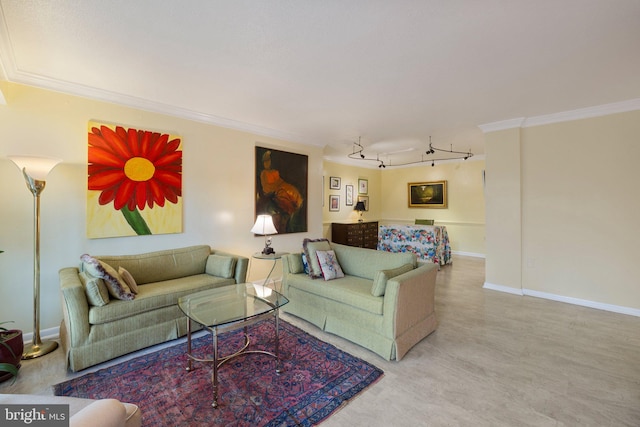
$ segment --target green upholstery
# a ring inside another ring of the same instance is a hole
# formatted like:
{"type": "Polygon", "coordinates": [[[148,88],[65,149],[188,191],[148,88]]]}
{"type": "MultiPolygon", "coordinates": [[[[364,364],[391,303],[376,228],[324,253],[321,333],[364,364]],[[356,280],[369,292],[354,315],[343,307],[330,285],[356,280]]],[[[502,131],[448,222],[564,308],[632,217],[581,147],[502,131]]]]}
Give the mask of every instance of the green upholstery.
{"type": "Polygon", "coordinates": [[[434,220],[432,219],[416,219],[415,221],[415,225],[434,225],[434,220]]]}
{"type": "Polygon", "coordinates": [[[283,255],[283,292],[290,301],[282,308],[286,312],[306,320],[327,332],[341,336],[374,352],[387,360],[399,360],[418,342],[435,330],[436,322],[434,309],[435,281],[438,267],[434,264],[418,265],[414,254],[385,252],[330,243],[331,248],[334,252],[346,277],[327,281],[312,278],[299,270],[302,253],[283,255]],[[379,296],[374,296],[374,278],[378,278],[377,293],[384,293],[379,296]],[[382,283],[381,274],[387,282],[382,283]]]}
{"type": "Polygon", "coordinates": [[[381,270],[377,271],[373,281],[373,285],[371,289],[371,294],[374,296],[383,296],[385,292],[387,283],[389,279],[397,276],[412,270],[415,267],[411,264],[405,264],[401,266],[396,268],[385,270],[381,270]]]}
{"type": "Polygon", "coordinates": [[[111,299],[108,304],[101,306],[90,305],[77,267],[62,268],[59,273],[64,318],[59,332],[69,368],[74,372],[134,351],[180,337],[186,333],[186,318],[177,305],[178,297],[211,288],[245,282],[248,263],[248,258],[211,250],[210,246],[201,245],[136,255],[102,256],[96,258],[116,269],[123,267],[129,271],[138,284],[138,293],[133,300],[127,301],[111,299]],[[221,273],[223,277],[207,273],[221,273]]]}

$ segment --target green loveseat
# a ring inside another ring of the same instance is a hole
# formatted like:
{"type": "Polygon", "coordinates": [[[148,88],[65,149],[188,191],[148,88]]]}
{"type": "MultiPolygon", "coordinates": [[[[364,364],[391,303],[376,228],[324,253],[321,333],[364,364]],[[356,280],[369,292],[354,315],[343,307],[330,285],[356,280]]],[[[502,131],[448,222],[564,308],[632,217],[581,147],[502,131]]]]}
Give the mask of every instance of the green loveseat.
{"type": "Polygon", "coordinates": [[[245,282],[248,263],[248,258],[211,250],[209,246],[201,245],[177,249],[160,251],[136,255],[110,256],[94,256],[118,271],[121,267],[127,270],[136,282],[138,292],[133,300],[107,299],[109,303],[99,306],[91,304],[95,299],[87,291],[86,278],[82,277],[80,269],[76,267],[62,268],[59,273],[64,317],[60,329],[60,335],[68,367],[74,372],[134,351],[186,335],[187,327],[186,318],[177,305],[178,298],[188,294],[211,288],[245,282]]]}
{"type": "Polygon", "coordinates": [[[307,243],[307,252],[311,264],[317,250],[333,250],[345,277],[326,281],[322,278],[313,278],[304,272],[302,252],[283,256],[283,291],[290,302],[283,307],[284,311],[308,321],[320,328],[356,343],[378,354],[387,360],[399,360],[417,343],[436,329],[436,318],[434,310],[434,299],[437,268],[435,264],[418,264],[415,255],[410,253],[392,253],[354,247],[323,241],[307,243]]]}

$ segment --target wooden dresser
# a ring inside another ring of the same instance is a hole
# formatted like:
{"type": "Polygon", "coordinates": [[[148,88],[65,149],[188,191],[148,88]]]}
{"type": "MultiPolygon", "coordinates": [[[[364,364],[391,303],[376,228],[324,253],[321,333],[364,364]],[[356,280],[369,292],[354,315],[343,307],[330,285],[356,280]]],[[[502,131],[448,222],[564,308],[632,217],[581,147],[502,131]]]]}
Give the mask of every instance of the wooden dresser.
{"type": "Polygon", "coordinates": [[[377,249],[378,237],[378,221],[372,222],[350,223],[332,223],[331,240],[336,243],[352,246],[373,249],[377,249]]]}

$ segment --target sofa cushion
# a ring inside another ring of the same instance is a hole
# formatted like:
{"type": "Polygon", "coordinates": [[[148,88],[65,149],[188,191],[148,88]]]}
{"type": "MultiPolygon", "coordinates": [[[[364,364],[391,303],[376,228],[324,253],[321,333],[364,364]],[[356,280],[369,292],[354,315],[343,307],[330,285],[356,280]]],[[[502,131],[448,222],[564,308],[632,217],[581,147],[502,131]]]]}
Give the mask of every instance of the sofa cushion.
{"type": "Polygon", "coordinates": [[[322,283],[312,279],[308,275],[302,274],[290,274],[287,279],[289,288],[295,288],[320,297],[325,298],[378,315],[382,315],[384,298],[382,297],[375,297],[371,295],[371,280],[361,278],[353,276],[348,276],[322,283]]]}
{"type": "Polygon", "coordinates": [[[377,272],[374,278],[372,287],[371,292],[373,296],[383,296],[385,292],[386,288],[387,281],[392,278],[412,270],[415,268],[412,264],[405,264],[401,266],[393,269],[381,270],[377,272]]]}
{"type": "Polygon", "coordinates": [[[399,267],[405,264],[410,264],[417,267],[417,258],[415,254],[411,253],[391,253],[383,251],[354,247],[332,243],[331,248],[335,253],[338,260],[345,275],[351,275],[373,280],[377,271],[391,269],[399,267]]]}
{"type": "Polygon", "coordinates": [[[320,250],[325,251],[332,249],[328,240],[326,239],[311,239],[305,238],[303,241],[303,249],[309,264],[309,275],[313,278],[318,278],[322,277],[322,272],[316,253],[316,251],[320,250]]]}
{"type": "Polygon", "coordinates": [[[131,274],[126,269],[121,266],[120,266],[118,270],[118,272],[131,291],[132,293],[136,294],[138,293],[138,289],[137,284],[135,280],[131,274]]]}
{"type": "Polygon", "coordinates": [[[83,264],[83,271],[86,271],[90,275],[104,280],[111,296],[117,299],[124,300],[133,300],[135,296],[130,291],[130,290],[122,278],[112,266],[93,257],[87,254],[83,254],[81,257],[83,264]]]}
{"type": "Polygon", "coordinates": [[[79,275],[81,281],[83,285],[89,304],[93,306],[103,306],[109,303],[109,292],[103,279],[90,276],[87,272],[83,271],[79,275]]]}
{"type": "Polygon", "coordinates": [[[93,325],[105,323],[134,316],[138,314],[165,307],[177,305],[178,298],[196,292],[220,286],[231,285],[235,283],[235,279],[226,279],[204,274],[195,275],[161,282],[149,283],[139,287],[139,293],[133,301],[119,301],[115,300],[103,307],[91,307],[89,311],[89,323],[93,325]]]}
{"type": "Polygon", "coordinates": [[[209,255],[206,263],[205,272],[208,274],[224,278],[233,278],[235,270],[236,262],[235,257],[213,254],[209,255]]]}
{"type": "Polygon", "coordinates": [[[96,257],[117,269],[121,266],[130,272],[135,279],[138,285],[163,281],[204,273],[208,257],[211,253],[211,249],[207,244],[182,248],[159,251],[135,255],[103,256],[96,257]]]}
{"type": "Polygon", "coordinates": [[[323,276],[325,281],[344,277],[344,274],[336,258],[334,251],[330,250],[328,251],[316,251],[316,252],[323,276]]]}
{"type": "Polygon", "coordinates": [[[305,271],[303,259],[304,254],[289,254],[284,256],[287,256],[289,272],[295,274],[306,272],[305,271]]]}

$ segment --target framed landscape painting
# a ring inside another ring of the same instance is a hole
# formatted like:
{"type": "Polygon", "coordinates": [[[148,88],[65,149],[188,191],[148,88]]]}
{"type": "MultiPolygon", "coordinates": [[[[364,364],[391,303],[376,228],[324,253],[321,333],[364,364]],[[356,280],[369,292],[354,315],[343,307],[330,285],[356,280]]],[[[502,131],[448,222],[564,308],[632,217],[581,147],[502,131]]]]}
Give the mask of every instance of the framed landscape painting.
{"type": "Polygon", "coordinates": [[[424,182],[408,183],[408,207],[429,208],[447,208],[447,181],[435,181],[433,182],[424,182]]]}

